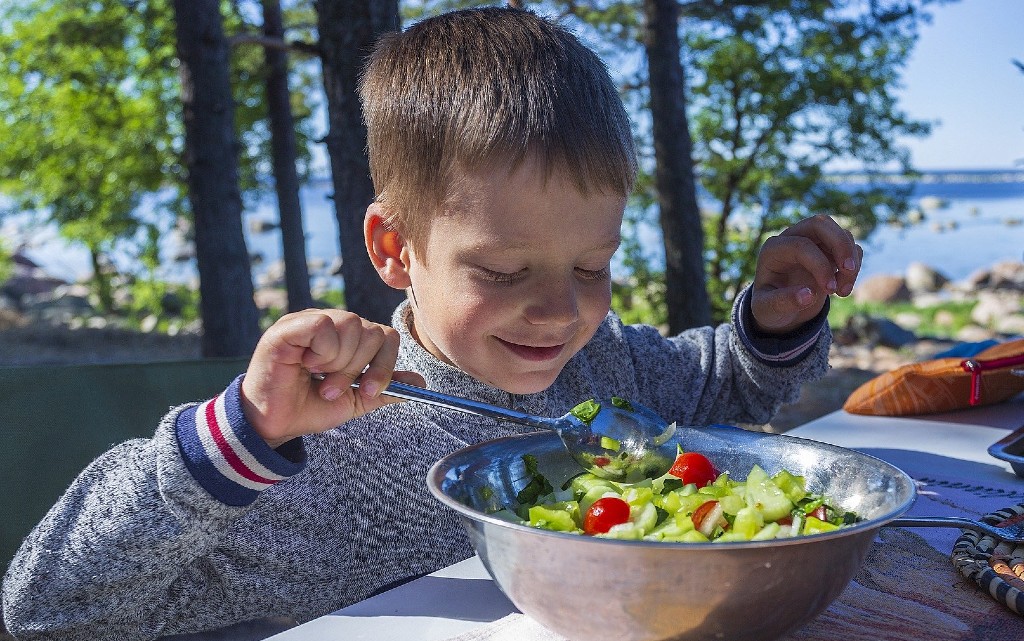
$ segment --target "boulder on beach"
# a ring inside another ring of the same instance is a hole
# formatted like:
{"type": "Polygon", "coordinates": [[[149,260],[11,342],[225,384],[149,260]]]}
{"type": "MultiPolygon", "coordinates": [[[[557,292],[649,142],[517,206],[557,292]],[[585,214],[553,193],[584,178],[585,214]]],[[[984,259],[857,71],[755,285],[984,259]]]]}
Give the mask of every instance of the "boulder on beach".
{"type": "Polygon", "coordinates": [[[904,277],[892,275],[882,274],[869,277],[855,287],[853,296],[856,303],[882,303],[909,302],[912,296],[904,277]]]}
{"type": "Polygon", "coordinates": [[[65,323],[77,316],[87,316],[96,312],[90,301],[91,296],[89,288],[84,284],[61,285],[49,292],[25,296],[22,301],[22,308],[24,312],[33,318],[50,322],[65,323]]]}
{"type": "Polygon", "coordinates": [[[1021,297],[1016,293],[1003,290],[982,290],[977,293],[977,301],[971,312],[971,319],[976,323],[984,327],[994,326],[997,321],[1022,313],[1022,304],[1021,297]]]}
{"type": "Polygon", "coordinates": [[[991,274],[989,286],[995,289],[1010,289],[1018,291],[1024,291],[1024,263],[1017,261],[1000,261],[992,266],[990,273],[991,274]]]}
{"type": "Polygon", "coordinates": [[[925,210],[935,210],[948,208],[949,204],[947,200],[937,196],[924,196],[919,201],[920,207],[925,210]]]}
{"type": "Polygon", "coordinates": [[[984,289],[990,289],[994,290],[1005,289],[1020,291],[1024,291],[1024,263],[1016,261],[1000,261],[990,267],[977,270],[964,279],[965,286],[973,290],[984,289]]]}
{"type": "Polygon", "coordinates": [[[855,314],[848,319],[844,327],[837,332],[835,338],[837,343],[841,345],[866,344],[873,346],[880,346],[897,349],[918,341],[915,333],[902,327],[890,319],[874,317],[864,314],[855,314]]]}
{"type": "Polygon", "coordinates": [[[907,287],[913,294],[924,293],[932,293],[940,291],[949,281],[947,277],[932,267],[921,262],[916,261],[909,264],[905,272],[905,282],[907,287]]]}

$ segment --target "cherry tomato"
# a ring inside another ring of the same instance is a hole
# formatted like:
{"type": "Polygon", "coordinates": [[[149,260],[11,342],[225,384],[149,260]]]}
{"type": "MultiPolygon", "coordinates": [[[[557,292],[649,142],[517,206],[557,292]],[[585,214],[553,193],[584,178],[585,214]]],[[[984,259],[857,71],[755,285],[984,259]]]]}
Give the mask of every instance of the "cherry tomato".
{"type": "Polygon", "coordinates": [[[823,505],[821,505],[807,515],[818,519],[822,521],[826,521],[828,520],[826,507],[823,505]]]}
{"type": "Polygon", "coordinates": [[[630,506],[623,500],[616,497],[603,497],[594,502],[587,511],[584,518],[583,529],[588,534],[607,533],[612,526],[628,521],[630,514],[630,506]]]}
{"type": "Polygon", "coordinates": [[[710,537],[716,526],[727,526],[728,522],[724,519],[722,510],[719,501],[715,500],[710,500],[700,505],[692,514],[691,518],[695,528],[710,537]]]}
{"type": "Polygon", "coordinates": [[[681,479],[684,484],[694,483],[700,488],[716,480],[719,473],[712,463],[703,455],[696,452],[687,452],[679,455],[668,473],[681,479]]]}

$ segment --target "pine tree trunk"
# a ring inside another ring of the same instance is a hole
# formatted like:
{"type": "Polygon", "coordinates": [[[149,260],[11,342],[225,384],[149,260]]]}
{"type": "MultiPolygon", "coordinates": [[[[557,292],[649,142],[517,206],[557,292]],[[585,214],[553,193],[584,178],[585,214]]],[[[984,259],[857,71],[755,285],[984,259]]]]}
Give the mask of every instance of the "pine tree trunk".
{"type": "MultiPolygon", "coordinates": [[[[288,54],[282,49],[265,47],[265,58],[268,69],[266,88],[270,126],[272,161],[279,212],[285,279],[289,311],[297,311],[311,307],[313,303],[310,288],[299,191],[300,187],[296,166],[296,140],[288,84],[288,54]]],[[[263,0],[264,33],[268,38],[284,39],[284,30],[280,3],[276,0],[263,0]]]]}
{"type": "Polygon", "coordinates": [[[326,144],[331,161],[335,205],[339,231],[346,308],[374,322],[389,323],[393,309],[404,299],[404,293],[392,289],[382,282],[368,258],[363,239],[363,220],[366,208],[372,202],[374,195],[365,149],[366,134],[357,93],[358,74],[378,37],[385,32],[398,30],[400,25],[397,0],[319,0],[315,4],[317,10],[325,92],[327,99],[329,126],[326,144]]]}
{"type": "Polygon", "coordinates": [[[670,334],[676,334],[687,328],[706,325],[712,322],[705,278],[703,229],[696,194],[691,140],[686,111],[686,94],[684,73],[680,58],[680,43],[678,35],[679,14],[677,0],[643,0],[646,23],[645,46],[648,60],[652,121],[656,165],[655,181],[666,254],[666,296],[670,334]]]}
{"type": "Polygon", "coordinates": [[[90,260],[93,271],[93,279],[96,295],[98,299],[100,308],[103,313],[108,314],[114,312],[114,304],[110,270],[103,259],[102,253],[98,248],[90,246],[89,248],[90,260]]]}
{"type": "Polygon", "coordinates": [[[234,108],[230,84],[228,44],[224,36],[218,0],[174,0],[185,131],[185,162],[188,174],[189,197],[194,219],[196,252],[200,282],[200,308],[203,324],[202,352],[204,357],[238,357],[251,355],[260,334],[257,310],[254,301],[250,265],[242,228],[242,204],[238,183],[237,147],[234,126],[234,108]]]}

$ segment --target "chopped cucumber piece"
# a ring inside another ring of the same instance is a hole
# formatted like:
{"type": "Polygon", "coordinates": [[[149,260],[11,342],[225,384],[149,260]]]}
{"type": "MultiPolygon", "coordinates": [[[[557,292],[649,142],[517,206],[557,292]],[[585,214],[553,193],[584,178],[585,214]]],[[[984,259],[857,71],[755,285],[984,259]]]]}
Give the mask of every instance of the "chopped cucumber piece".
{"type": "Polygon", "coordinates": [[[643,533],[647,533],[653,530],[657,524],[658,516],[657,509],[652,503],[648,502],[641,505],[631,507],[630,521],[643,531],[643,533]]]}
{"type": "Polygon", "coordinates": [[[546,506],[542,505],[529,507],[529,524],[534,527],[559,531],[573,531],[578,530],[579,511],[578,504],[573,501],[550,504],[546,506]]]}
{"type": "Polygon", "coordinates": [[[764,517],[760,511],[752,507],[743,507],[737,513],[732,526],[732,532],[741,536],[746,540],[752,539],[764,526],[764,517]]]}
{"type": "Polygon", "coordinates": [[[794,505],[785,492],[772,482],[767,476],[763,476],[759,481],[753,482],[748,481],[746,486],[745,499],[748,506],[758,509],[762,514],[765,521],[775,521],[785,517],[792,511],[794,505]]]}
{"type": "Polygon", "coordinates": [[[597,534],[594,536],[607,538],[627,540],[641,540],[643,537],[643,532],[641,528],[630,522],[624,523],[612,526],[607,533],[601,534],[597,534]]]}
{"type": "Polygon", "coordinates": [[[813,534],[833,531],[839,528],[840,526],[819,519],[812,516],[807,516],[802,530],[802,534],[813,534]]]}

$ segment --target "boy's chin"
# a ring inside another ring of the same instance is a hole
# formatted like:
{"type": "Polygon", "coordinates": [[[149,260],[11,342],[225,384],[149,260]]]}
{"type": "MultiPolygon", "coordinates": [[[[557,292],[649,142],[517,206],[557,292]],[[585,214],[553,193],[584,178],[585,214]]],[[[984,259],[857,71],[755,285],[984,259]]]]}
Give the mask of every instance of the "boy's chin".
{"type": "Polygon", "coordinates": [[[549,376],[535,376],[509,377],[493,385],[508,393],[518,395],[527,395],[539,393],[548,389],[554,382],[557,377],[557,373],[549,376]]]}

